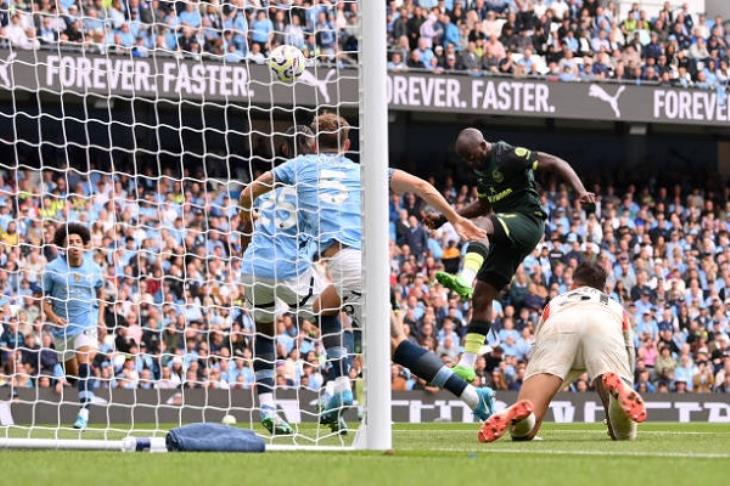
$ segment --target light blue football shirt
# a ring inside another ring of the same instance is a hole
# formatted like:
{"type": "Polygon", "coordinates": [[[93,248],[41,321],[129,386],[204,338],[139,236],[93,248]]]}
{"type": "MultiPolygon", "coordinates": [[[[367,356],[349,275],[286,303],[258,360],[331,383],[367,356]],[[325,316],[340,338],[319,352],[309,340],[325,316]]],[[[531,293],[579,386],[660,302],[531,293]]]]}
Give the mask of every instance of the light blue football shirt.
{"type": "Polygon", "coordinates": [[[312,265],[312,257],[305,234],[301,231],[297,214],[297,191],[292,187],[281,187],[257,199],[256,203],[259,208],[259,217],[255,225],[252,240],[243,255],[242,274],[262,278],[278,280],[293,278],[307,271],[312,265]]]}
{"type": "Polygon", "coordinates": [[[275,182],[297,187],[299,217],[303,227],[317,243],[320,252],[337,242],[355,249],[361,249],[362,232],[361,227],[362,208],[361,203],[361,187],[360,166],[343,155],[323,153],[299,156],[273,170],[275,182]]]}
{"type": "Polygon", "coordinates": [[[53,337],[76,336],[88,328],[97,327],[98,321],[99,303],[97,299],[97,292],[104,284],[102,269],[97,265],[89,255],[85,255],[80,267],[71,267],[68,263],[65,256],[59,256],[46,266],[43,273],[42,284],[44,296],[51,296],[53,312],[67,321],[68,325],[64,328],[53,326],[52,331],[53,337]]]}

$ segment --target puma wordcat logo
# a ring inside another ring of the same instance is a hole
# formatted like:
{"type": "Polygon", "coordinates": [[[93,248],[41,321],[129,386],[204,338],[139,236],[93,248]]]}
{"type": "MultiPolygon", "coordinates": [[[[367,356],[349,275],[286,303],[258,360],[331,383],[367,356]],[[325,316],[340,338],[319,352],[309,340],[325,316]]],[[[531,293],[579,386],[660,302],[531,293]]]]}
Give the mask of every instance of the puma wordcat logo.
{"type": "Polygon", "coordinates": [[[620,86],[615,95],[613,96],[609,95],[605,89],[601,85],[590,85],[589,96],[597,98],[609,104],[614,112],[617,119],[621,117],[621,112],[619,108],[618,102],[620,97],[625,89],[625,86],[620,86]]]}
{"type": "Polygon", "coordinates": [[[330,98],[328,85],[331,81],[332,77],[336,75],[336,69],[331,69],[326,75],[324,79],[320,80],[313,74],[309,70],[305,70],[300,77],[298,81],[315,88],[319,91],[325,103],[330,104],[330,98]]]}

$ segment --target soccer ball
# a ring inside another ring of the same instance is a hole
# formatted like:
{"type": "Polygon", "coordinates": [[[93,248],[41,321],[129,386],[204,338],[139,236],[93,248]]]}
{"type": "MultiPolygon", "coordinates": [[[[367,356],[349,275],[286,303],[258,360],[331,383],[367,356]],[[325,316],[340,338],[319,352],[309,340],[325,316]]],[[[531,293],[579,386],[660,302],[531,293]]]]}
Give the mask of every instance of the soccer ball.
{"type": "Polygon", "coordinates": [[[282,45],[275,48],[270,54],[268,61],[268,65],[274,75],[280,82],[291,83],[297,79],[305,70],[305,57],[301,50],[293,46],[287,45],[282,45]]]}
{"type": "Polygon", "coordinates": [[[232,426],[236,424],[236,419],[233,415],[229,414],[228,414],[223,417],[222,421],[222,424],[232,426]]]}

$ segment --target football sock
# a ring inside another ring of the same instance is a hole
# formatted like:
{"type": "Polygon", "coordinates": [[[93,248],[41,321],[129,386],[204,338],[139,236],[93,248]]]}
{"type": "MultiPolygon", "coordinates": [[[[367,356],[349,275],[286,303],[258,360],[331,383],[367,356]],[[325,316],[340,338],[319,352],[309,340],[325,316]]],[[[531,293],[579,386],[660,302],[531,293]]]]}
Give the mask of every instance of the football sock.
{"type": "Polygon", "coordinates": [[[467,327],[467,333],[465,337],[465,341],[464,352],[459,363],[460,366],[469,367],[473,368],[474,366],[480,350],[483,345],[490,328],[490,322],[481,320],[472,320],[467,327]]]}
{"type": "Polygon", "coordinates": [[[343,344],[347,352],[347,365],[349,369],[351,367],[353,358],[355,353],[355,339],[354,332],[350,329],[343,331],[343,344]]]}
{"type": "Polygon", "coordinates": [[[325,349],[328,361],[332,368],[331,372],[335,382],[335,392],[341,392],[350,389],[349,374],[349,361],[348,350],[342,341],[346,341],[343,335],[342,326],[338,316],[320,316],[320,331],[322,338],[322,343],[325,349]]]}
{"type": "Polygon", "coordinates": [[[473,409],[479,405],[479,399],[475,388],[459,377],[437,357],[434,353],[420,347],[405,339],[397,347],[393,355],[393,361],[398,364],[407,368],[417,376],[436,386],[443,388],[465,401],[469,407],[473,409]]]}
{"type": "Polygon", "coordinates": [[[467,285],[472,285],[488,254],[488,250],[487,246],[481,243],[472,242],[468,244],[463,266],[459,276],[467,285]]]}
{"type": "Polygon", "coordinates": [[[93,392],[89,390],[89,378],[91,373],[89,364],[84,363],[79,365],[79,378],[77,381],[78,394],[80,403],[84,409],[88,407],[93,399],[93,392]]]}
{"type": "Polygon", "coordinates": [[[275,358],[274,340],[272,337],[257,333],[255,337],[255,356],[253,364],[255,379],[256,392],[259,397],[260,405],[263,406],[265,401],[273,407],[274,372],[275,358]]]}

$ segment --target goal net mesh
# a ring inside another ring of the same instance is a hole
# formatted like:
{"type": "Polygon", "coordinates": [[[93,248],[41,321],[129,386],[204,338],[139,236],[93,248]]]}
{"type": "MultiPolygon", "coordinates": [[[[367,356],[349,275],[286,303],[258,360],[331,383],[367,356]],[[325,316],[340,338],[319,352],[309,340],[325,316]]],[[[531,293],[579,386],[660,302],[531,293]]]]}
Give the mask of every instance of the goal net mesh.
{"type": "MultiPolygon", "coordinates": [[[[66,0],[58,2],[4,3],[0,6],[0,288],[2,331],[0,342],[0,438],[79,439],[116,439],[132,435],[162,435],[170,428],[190,422],[220,422],[227,414],[270,439],[260,422],[260,407],[255,391],[256,329],[253,309],[242,283],[242,243],[237,205],[240,192],[257,176],[286,160],[282,148],[291,126],[306,125],[326,110],[349,120],[353,147],[348,156],[357,162],[358,1],[352,0],[216,0],[210,1],[66,0]],[[60,274],[53,262],[71,257],[54,243],[54,233],[69,223],[81,223],[91,231],[82,269],[60,274]],[[265,64],[269,51],[282,44],[296,45],[307,56],[307,71],[292,85],[279,82],[265,64]],[[92,331],[72,332],[74,321],[63,325],[50,321],[44,306],[65,291],[70,316],[74,305],[85,302],[102,312],[92,331]],[[88,344],[97,350],[90,363],[88,428],[82,432],[72,427],[80,410],[79,367],[65,365],[75,347],[88,344]],[[84,301],[88,289],[102,292],[84,301]]],[[[351,432],[344,436],[318,423],[318,404],[327,398],[330,367],[315,320],[300,316],[298,305],[283,306],[281,295],[276,295],[273,377],[276,409],[294,428],[294,436],[270,438],[276,444],[348,446],[358,426],[357,406],[344,414],[351,432]]],[[[353,391],[362,404],[362,361],[350,345],[353,391]]],[[[277,218],[298,218],[297,209],[277,205],[277,218]]],[[[313,264],[325,282],[340,286],[321,263],[313,264]]],[[[348,328],[351,320],[343,314],[342,323],[348,328]]]]}

